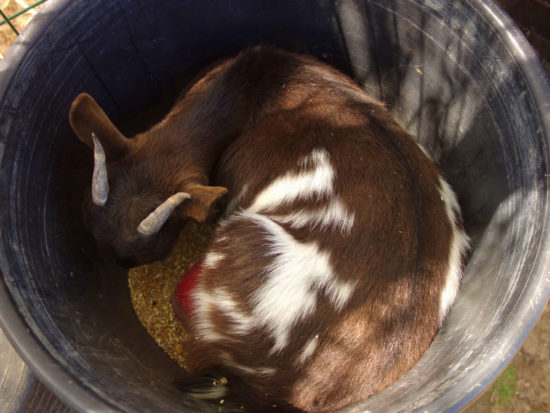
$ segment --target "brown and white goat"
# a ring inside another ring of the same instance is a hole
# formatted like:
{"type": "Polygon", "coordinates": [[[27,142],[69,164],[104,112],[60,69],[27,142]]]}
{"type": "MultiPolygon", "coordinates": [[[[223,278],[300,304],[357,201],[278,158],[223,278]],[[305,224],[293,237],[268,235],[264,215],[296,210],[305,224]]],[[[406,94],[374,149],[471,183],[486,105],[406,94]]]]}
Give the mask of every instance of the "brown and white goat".
{"type": "Polygon", "coordinates": [[[162,122],[130,140],[122,135],[88,94],[78,96],[71,109],[70,121],[79,138],[96,151],[92,196],[87,209],[92,231],[99,242],[109,245],[120,259],[133,265],[161,258],[170,248],[187,217],[203,222],[223,195],[224,213],[198,274],[197,284],[178,314],[194,339],[190,346],[189,367],[193,373],[217,370],[238,378],[255,395],[260,407],[278,403],[306,411],[326,411],[359,401],[393,383],[416,363],[433,339],[457,293],[463,257],[469,241],[462,228],[459,208],[455,195],[426,154],[392,118],[388,110],[342,74],[315,59],[270,48],[256,46],[214,67],[185,93],[162,122]]]}

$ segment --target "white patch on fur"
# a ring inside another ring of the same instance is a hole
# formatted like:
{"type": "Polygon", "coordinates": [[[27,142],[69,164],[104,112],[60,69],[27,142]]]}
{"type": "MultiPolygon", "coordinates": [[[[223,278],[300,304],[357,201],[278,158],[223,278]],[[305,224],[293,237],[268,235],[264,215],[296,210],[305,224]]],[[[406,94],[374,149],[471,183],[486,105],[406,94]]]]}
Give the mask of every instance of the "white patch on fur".
{"type": "Polygon", "coordinates": [[[228,353],[222,352],[220,355],[225,365],[239,370],[242,372],[253,375],[261,375],[268,376],[272,375],[276,373],[276,369],[269,367],[252,367],[241,365],[243,364],[236,363],[232,356],[228,353]]]}
{"type": "Polygon", "coordinates": [[[321,148],[319,149],[315,149],[308,155],[301,159],[300,159],[299,163],[304,167],[323,165],[329,164],[329,154],[325,149],[321,148]]]}
{"type": "Polygon", "coordinates": [[[216,267],[225,257],[224,254],[219,253],[212,251],[206,254],[203,264],[204,268],[212,269],[216,267]]]}
{"type": "Polygon", "coordinates": [[[231,334],[242,335],[247,333],[256,326],[255,319],[239,310],[236,302],[228,291],[221,287],[215,290],[214,295],[216,298],[216,306],[221,313],[232,321],[233,325],[231,329],[231,334]]]}
{"type": "Polygon", "coordinates": [[[329,161],[329,155],[327,151],[323,149],[315,149],[307,156],[300,160],[301,170],[297,173],[288,173],[276,179],[271,183],[257,195],[247,211],[257,213],[271,211],[281,205],[287,204],[299,199],[306,199],[315,196],[327,196],[333,193],[333,184],[335,172],[329,161]]]}
{"type": "Polygon", "coordinates": [[[440,321],[442,323],[456,297],[462,273],[461,266],[462,258],[469,246],[469,238],[463,230],[456,225],[457,217],[455,211],[461,211],[454,192],[447,182],[440,178],[440,186],[441,200],[444,202],[446,210],[453,231],[448,263],[448,270],[445,285],[441,294],[440,309],[440,321]]]}
{"type": "Polygon", "coordinates": [[[297,364],[301,364],[305,362],[309,357],[311,357],[317,348],[319,339],[319,335],[316,335],[316,336],[309,340],[304,346],[302,350],[298,356],[296,360],[297,364]]]}
{"type": "Polygon", "coordinates": [[[353,282],[330,282],[326,284],[326,288],[330,298],[331,298],[331,302],[337,311],[341,311],[344,307],[351,297],[359,281],[357,280],[353,282]]]}
{"type": "Polygon", "coordinates": [[[266,279],[261,288],[256,291],[252,298],[254,305],[253,316],[260,324],[265,326],[271,333],[275,341],[272,352],[280,351],[286,346],[291,329],[296,323],[314,312],[316,308],[318,291],[323,290],[328,297],[330,302],[337,310],[341,310],[352,294],[356,284],[348,282],[343,282],[337,279],[330,263],[330,254],[326,251],[321,251],[316,243],[301,243],[297,241],[279,225],[267,217],[244,211],[241,216],[254,222],[267,232],[266,240],[267,252],[274,260],[266,267],[266,279]]]}
{"type": "Polygon", "coordinates": [[[194,312],[194,316],[196,321],[195,326],[198,333],[205,342],[212,342],[230,340],[227,336],[220,334],[216,332],[210,318],[211,311],[216,311],[215,307],[216,307],[218,301],[216,296],[205,291],[199,287],[193,293],[193,298],[196,308],[194,312]]]}
{"type": "Polygon", "coordinates": [[[333,227],[339,228],[342,233],[349,234],[354,224],[355,214],[348,212],[346,207],[340,199],[335,199],[313,211],[299,210],[290,214],[278,216],[270,215],[270,218],[282,223],[288,224],[293,228],[302,228],[308,226],[315,228],[319,227],[322,229],[333,227]]]}

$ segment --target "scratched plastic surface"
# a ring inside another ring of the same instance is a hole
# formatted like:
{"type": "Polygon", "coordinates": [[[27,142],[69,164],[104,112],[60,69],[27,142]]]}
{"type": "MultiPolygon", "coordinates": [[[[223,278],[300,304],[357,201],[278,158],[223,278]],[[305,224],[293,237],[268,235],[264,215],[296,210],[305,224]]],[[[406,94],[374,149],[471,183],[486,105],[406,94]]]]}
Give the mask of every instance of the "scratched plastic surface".
{"type": "MultiPolygon", "coordinates": [[[[458,194],[473,247],[458,298],[446,323],[421,361],[396,384],[348,411],[456,411],[469,402],[502,370],[533,326],[550,293],[548,265],[548,139],[550,135],[550,91],[532,50],[510,21],[491,1],[317,0],[264,2],[246,1],[159,0],[153,3],[143,0],[81,2],[50,0],[0,65],[0,281],[0,321],[13,344],[42,381],[71,406],[80,410],[167,411],[215,411],[219,408],[186,397],[172,382],[184,374],[148,337],[133,314],[127,291],[125,273],[97,254],[78,222],[81,191],[90,176],[89,154],[70,132],[66,114],[73,98],[82,90],[92,94],[116,122],[138,129],[146,125],[129,121],[172,87],[174,80],[191,76],[205,64],[250,45],[265,43],[315,55],[356,78],[368,91],[386,102],[397,118],[432,153],[458,194]]],[[[148,114],[142,119],[158,120],[158,114],[148,114]]]]}

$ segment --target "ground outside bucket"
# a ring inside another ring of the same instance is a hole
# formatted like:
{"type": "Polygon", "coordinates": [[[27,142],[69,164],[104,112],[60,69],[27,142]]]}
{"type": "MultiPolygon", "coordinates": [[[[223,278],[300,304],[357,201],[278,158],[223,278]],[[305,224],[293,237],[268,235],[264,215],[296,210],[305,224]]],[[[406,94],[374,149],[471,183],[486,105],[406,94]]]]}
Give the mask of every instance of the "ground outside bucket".
{"type": "MultiPolygon", "coordinates": [[[[315,55],[354,77],[367,91],[386,102],[400,123],[428,149],[457,193],[464,213],[465,227],[472,240],[472,250],[456,304],[428,352],[413,369],[388,389],[346,411],[434,412],[459,410],[478,395],[502,370],[520,346],[542,310],[550,293],[548,213],[548,196],[550,117],[550,87],[533,51],[508,17],[492,1],[402,0],[313,0],[268,2],[215,0],[206,2],[199,0],[130,0],[84,2],[49,0],[0,64],[0,322],[11,343],[39,378],[66,403],[80,411],[218,411],[218,407],[187,397],[172,382],[185,374],[154,343],[137,321],[130,304],[125,271],[98,257],[79,223],[79,191],[88,181],[92,166],[69,128],[67,114],[70,103],[79,92],[90,92],[116,123],[126,125],[126,132],[146,125],[132,120],[167,91],[177,79],[189,77],[206,64],[255,44],[268,44],[315,55]]],[[[154,120],[160,114],[149,113],[143,119],[154,120]]]]}

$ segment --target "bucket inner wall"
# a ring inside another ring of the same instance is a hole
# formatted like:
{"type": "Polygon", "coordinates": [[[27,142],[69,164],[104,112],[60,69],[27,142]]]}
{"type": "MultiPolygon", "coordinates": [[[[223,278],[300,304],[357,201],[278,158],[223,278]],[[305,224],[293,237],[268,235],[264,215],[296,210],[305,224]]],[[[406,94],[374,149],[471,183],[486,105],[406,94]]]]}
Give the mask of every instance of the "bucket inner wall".
{"type": "MultiPolygon", "coordinates": [[[[361,410],[384,407],[393,411],[423,410],[434,406],[458,409],[483,389],[517,349],[547,300],[549,286],[540,267],[546,227],[548,157],[544,122],[539,115],[537,103],[518,60],[534,58],[514,51],[494,21],[509,22],[499,11],[476,2],[384,0],[346,1],[241,1],[159,0],[153,6],[146,0],[81,2],[51,0],[40,35],[18,45],[27,49],[4,82],[0,105],[0,193],[2,198],[0,260],[3,281],[11,301],[36,341],[79,385],[110,407],[127,411],[215,411],[219,408],[185,396],[172,382],[186,373],[166,356],[137,321],[129,297],[126,272],[98,255],[79,218],[82,197],[91,177],[91,155],[68,127],[68,107],[79,92],[89,92],[123,131],[131,133],[151,125],[168,109],[174,82],[189,79],[204,66],[255,44],[266,44],[313,55],[354,77],[368,92],[387,103],[397,120],[431,153],[458,196],[472,249],[456,304],[430,349],[416,366],[394,385],[356,407],[361,410]],[[149,111],[153,101],[158,103],[156,111],[149,111]]],[[[64,392],[62,384],[48,384],[74,407],[85,408],[64,392]]]]}

